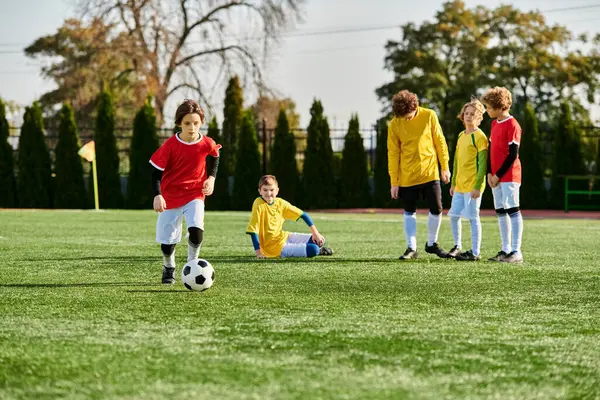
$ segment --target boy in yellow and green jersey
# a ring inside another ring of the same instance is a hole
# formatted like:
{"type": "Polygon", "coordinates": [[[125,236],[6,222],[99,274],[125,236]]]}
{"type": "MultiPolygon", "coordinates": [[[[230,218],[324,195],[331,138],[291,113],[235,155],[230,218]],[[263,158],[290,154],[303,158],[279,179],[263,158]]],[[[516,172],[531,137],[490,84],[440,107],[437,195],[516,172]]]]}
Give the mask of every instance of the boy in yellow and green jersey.
{"type": "Polygon", "coordinates": [[[417,258],[416,229],[417,231],[416,214],[417,201],[420,195],[428,202],[429,209],[428,224],[428,239],[424,250],[441,258],[448,258],[448,253],[441,248],[437,242],[442,216],[442,201],[440,181],[440,167],[442,183],[450,183],[449,158],[447,145],[435,111],[419,106],[417,95],[406,90],[402,90],[392,98],[392,108],[395,116],[388,125],[388,168],[391,181],[391,198],[396,199],[401,198],[404,206],[404,228],[408,247],[399,260],[407,260],[417,258]]]}
{"type": "Polygon", "coordinates": [[[451,207],[448,213],[455,245],[449,252],[449,256],[461,261],[480,261],[481,233],[481,224],[479,214],[481,202],[481,195],[485,188],[485,177],[487,169],[488,149],[488,141],[486,136],[478,127],[482,120],[485,109],[482,103],[476,99],[464,105],[458,117],[465,124],[465,130],[460,133],[458,137],[454,159],[454,165],[452,181],[450,192],[452,199],[451,207]],[[471,228],[471,250],[461,253],[461,217],[469,219],[471,228]]]}

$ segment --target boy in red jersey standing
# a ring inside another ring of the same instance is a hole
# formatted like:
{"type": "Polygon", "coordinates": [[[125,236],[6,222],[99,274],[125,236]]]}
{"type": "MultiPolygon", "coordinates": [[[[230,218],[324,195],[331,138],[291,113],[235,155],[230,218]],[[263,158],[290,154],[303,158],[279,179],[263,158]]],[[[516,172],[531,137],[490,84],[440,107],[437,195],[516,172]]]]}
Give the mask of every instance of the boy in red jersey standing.
{"type": "Polygon", "coordinates": [[[159,213],[156,228],[156,241],[160,243],[164,262],[162,278],[162,284],[174,284],[175,260],[175,245],[180,242],[182,234],[182,221],[184,217],[189,234],[188,245],[188,261],[198,257],[203,238],[204,224],[204,199],[213,193],[215,180],[218,167],[220,145],[216,144],[212,139],[199,133],[199,129],[204,122],[204,111],[194,100],[186,100],[176,109],[175,124],[182,129],[170,138],[151,156],[150,163],[153,167],[152,183],[155,196],[153,204],[154,210],[159,213]]]}
{"type": "Polygon", "coordinates": [[[512,102],[512,97],[510,91],[503,87],[495,87],[488,90],[482,98],[482,102],[486,107],[488,115],[495,120],[492,123],[490,135],[490,153],[488,169],[488,182],[493,191],[494,205],[497,215],[501,238],[502,247],[498,254],[488,260],[514,263],[521,263],[523,259],[521,248],[523,221],[520,209],[519,195],[521,182],[521,165],[518,155],[522,131],[520,125],[509,112],[512,102]]]}

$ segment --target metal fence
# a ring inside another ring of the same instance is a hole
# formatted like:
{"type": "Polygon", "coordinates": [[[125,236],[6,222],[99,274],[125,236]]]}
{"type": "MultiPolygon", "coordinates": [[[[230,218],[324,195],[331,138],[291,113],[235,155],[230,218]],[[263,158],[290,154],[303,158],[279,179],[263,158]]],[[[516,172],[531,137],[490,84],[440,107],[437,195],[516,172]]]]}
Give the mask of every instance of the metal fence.
{"type": "MultiPolygon", "coordinates": [[[[129,172],[129,156],[132,133],[132,128],[128,127],[115,128],[115,135],[120,162],[120,173],[127,176],[129,172]]],[[[263,171],[267,172],[272,151],[275,132],[275,128],[268,128],[261,123],[256,129],[263,171]]],[[[361,129],[360,133],[362,137],[366,155],[370,169],[373,170],[375,159],[375,151],[377,144],[377,134],[375,129],[361,129]]],[[[292,129],[296,142],[297,151],[296,158],[299,165],[303,163],[307,140],[306,129],[292,129]]],[[[341,155],[344,145],[344,141],[347,129],[330,129],[331,144],[334,154],[341,155]]],[[[49,127],[45,128],[45,141],[50,153],[51,159],[54,162],[54,150],[58,142],[58,128],[49,127]]],[[[84,144],[93,139],[94,128],[79,128],[80,143],[84,144]]],[[[159,128],[158,132],[160,145],[173,135],[173,129],[159,128]]],[[[10,135],[8,140],[14,151],[18,151],[19,135],[10,135]]],[[[19,132],[20,128],[11,127],[11,132],[19,132]]],[[[202,128],[201,132],[206,134],[206,128],[202,128]]]]}

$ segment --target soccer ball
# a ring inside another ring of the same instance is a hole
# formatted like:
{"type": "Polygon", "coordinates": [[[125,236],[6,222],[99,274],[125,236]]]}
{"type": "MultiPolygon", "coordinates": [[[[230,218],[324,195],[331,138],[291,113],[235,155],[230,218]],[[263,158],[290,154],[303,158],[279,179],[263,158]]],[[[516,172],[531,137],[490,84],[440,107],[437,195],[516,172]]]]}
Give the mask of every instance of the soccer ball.
{"type": "Polygon", "coordinates": [[[187,289],[197,291],[203,291],[209,289],[213,284],[215,280],[215,274],[214,269],[210,263],[203,259],[195,259],[187,262],[183,267],[181,275],[181,281],[187,289]]]}

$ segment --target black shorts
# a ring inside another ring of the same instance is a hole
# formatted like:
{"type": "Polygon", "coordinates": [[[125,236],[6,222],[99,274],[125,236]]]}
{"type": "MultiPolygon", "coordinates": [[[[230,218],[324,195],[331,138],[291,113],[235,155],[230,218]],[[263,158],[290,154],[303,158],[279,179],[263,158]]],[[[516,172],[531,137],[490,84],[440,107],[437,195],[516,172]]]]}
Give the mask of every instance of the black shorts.
{"type": "Polygon", "coordinates": [[[408,187],[399,187],[399,196],[404,205],[404,210],[411,213],[416,212],[417,206],[417,202],[420,197],[427,202],[431,214],[437,215],[442,212],[442,203],[441,186],[439,180],[432,181],[417,185],[408,187]]]}

